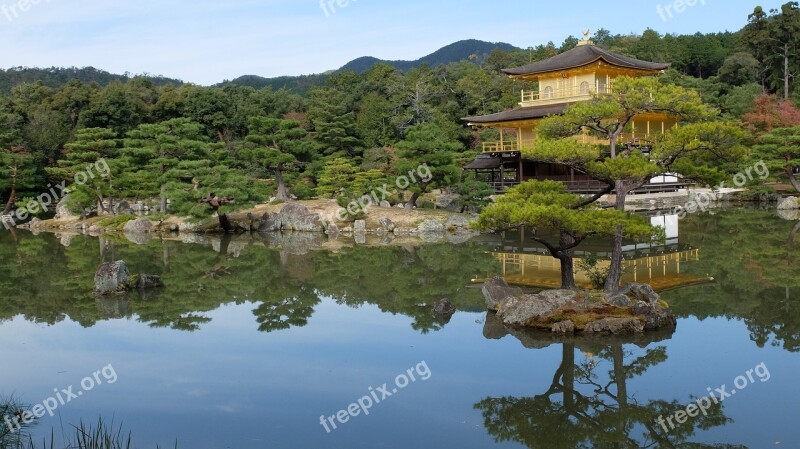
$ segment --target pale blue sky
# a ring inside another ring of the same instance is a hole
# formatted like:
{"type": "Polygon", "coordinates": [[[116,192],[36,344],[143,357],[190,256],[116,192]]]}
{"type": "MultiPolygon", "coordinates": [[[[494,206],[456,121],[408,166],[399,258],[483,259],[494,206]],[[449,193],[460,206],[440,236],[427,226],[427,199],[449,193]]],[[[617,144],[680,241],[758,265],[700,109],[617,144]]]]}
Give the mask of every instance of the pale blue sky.
{"type": "MultiPolygon", "coordinates": [[[[604,27],[616,33],[640,32],[649,27],[661,32],[685,33],[739,30],[757,3],[751,0],[651,0],[544,2],[536,0],[455,1],[451,0],[337,0],[325,0],[327,15],[319,0],[145,0],[130,1],[98,0],[0,0],[0,67],[25,66],[92,66],[118,73],[126,72],[160,74],[200,84],[211,84],[246,74],[273,76],[317,73],[340,67],[356,57],[368,55],[386,59],[416,59],[457,40],[472,38],[507,42],[524,48],[552,41],[559,43],[570,35],[579,35],[582,30],[604,27]],[[676,13],[676,1],[696,4],[676,13]]],[[[766,9],[779,7],[786,0],[760,1],[766,9]]]]}

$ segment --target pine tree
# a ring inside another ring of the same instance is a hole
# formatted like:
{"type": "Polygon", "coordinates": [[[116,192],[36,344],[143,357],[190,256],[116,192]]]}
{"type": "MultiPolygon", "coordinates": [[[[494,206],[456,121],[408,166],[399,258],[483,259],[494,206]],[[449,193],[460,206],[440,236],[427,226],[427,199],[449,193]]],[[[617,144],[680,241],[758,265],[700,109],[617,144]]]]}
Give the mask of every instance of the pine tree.
{"type": "Polygon", "coordinates": [[[574,250],[587,238],[597,235],[613,236],[620,228],[625,237],[644,238],[654,238],[660,235],[659,230],[650,226],[643,217],[616,210],[605,210],[583,204],[585,200],[579,195],[567,193],[563,184],[555,181],[528,181],[510,190],[482,212],[477,225],[484,230],[506,230],[525,226],[533,231],[532,238],[545,246],[554,258],[561,262],[562,289],[576,289],[574,277],[574,250]],[[548,236],[550,232],[558,236],[558,240],[548,236]]]}
{"type": "Polygon", "coordinates": [[[274,172],[277,190],[275,197],[281,200],[288,200],[289,194],[284,177],[285,172],[297,169],[301,162],[310,162],[313,155],[313,144],[307,138],[307,133],[297,121],[277,119],[266,117],[252,117],[249,124],[249,134],[246,139],[245,147],[241,152],[242,157],[253,165],[257,170],[274,172]]]}
{"type": "Polygon", "coordinates": [[[781,173],[783,178],[788,179],[791,184],[796,191],[800,192],[800,180],[797,173],[800,169],[800,126],[791,128],[775,128],[770,132],[760,137],[758,144],[754,146],[752,158],[756,160],[763,160],[771,173],[781,173]]]}
{"type": "Polygon", "coordinates": [[[183,117],[155,124],[141,125],[128,134],[123,151],[126,163],[134,168],[123,175],[120,180],[126,191],[134,196],[148,198],[158,196],[160,200],[160,212],[167,212],[167,186],[182,170],[175,171],[181,162],[200,161],[208,159],[209,146],[208,139],[203,133],[203,126],[183,117]]]}
{"type": "Polygon", "coordinates": [[[313,127],[312,136],[323,154],[327,156],[342,156],[354,159],[359,163],[363,150],[363,144],[357,134],[356,116],[350,106],[352,102],[346,95],[335,89],[318,89],[311,92],[310,96],[311,100],[308,117],[313,127]]]}
{"type": "Polygon", "coordinates": [[[98,205],[98,213],[104,212],[113,215],[114,196],[119,193],[114,184],[114,173],[119,172],[117,147],[119,143],[115,131],[105,128],[88,128],[78,131],[75,141],[65,146],[65,154],[56,167],[48,168],[47,172],[57,179],[71,183],[76,180],[85,182],[77,182],[70,186],[70,203],[81,208],[98,205]],[[106,199],[108,199],[108,208],[106,208],[106,199]]]}
{"type": "Polygon", "coordinates": [[[407,205],[414,208],[419,197],[432,189],[453,185],[458,179],[460,168],[454,164],[454,155],[462,149],[462,144],[447,139],[443,131],[436,124],[425,124],[409,129],[405,139],[397,144],[399,160],[397,164],[400,175],[408,178],[411,183],[408,190],[413,193],[407,205]]]}

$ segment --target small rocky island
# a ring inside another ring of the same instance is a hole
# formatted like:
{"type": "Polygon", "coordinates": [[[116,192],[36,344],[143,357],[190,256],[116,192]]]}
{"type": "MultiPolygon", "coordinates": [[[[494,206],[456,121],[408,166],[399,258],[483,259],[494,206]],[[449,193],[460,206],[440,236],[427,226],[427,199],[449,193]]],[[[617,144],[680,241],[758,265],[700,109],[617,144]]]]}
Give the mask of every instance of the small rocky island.
{"type": "Polygon", "coordinates": [[[512,328],[527,328],[538,329],[562,335],[569,335],[580,333],[588,335],[595,334],[634,334],[660,329],[676,327],[676,317],[669,307],[649,285],[632,283],[625,286],[616,294],[610,295],[584,290],[548,290],[534,294],[525,294],[521,288],[509,286],[503,278],[497,277],[483,284],[483,292],[488,310],[495,313],[505,326],[512,328]]]}

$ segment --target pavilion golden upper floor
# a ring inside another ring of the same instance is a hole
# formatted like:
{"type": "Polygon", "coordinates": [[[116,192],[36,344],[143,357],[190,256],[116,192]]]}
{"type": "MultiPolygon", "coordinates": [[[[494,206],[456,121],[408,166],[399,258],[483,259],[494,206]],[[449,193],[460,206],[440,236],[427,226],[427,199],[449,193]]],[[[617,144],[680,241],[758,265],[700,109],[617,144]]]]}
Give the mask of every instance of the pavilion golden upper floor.
{"type": "MultiPolygon", "coordinates": [[[[583,40],[574,48],[551,58],[521,67],[502,70],[513,79],[535,82],[539,86],[534,90],[525,90],[521,92],[519,107],[513,110],[482,116],[464,118],[472,126],[480,128],[493,128],[500,132],[500,140],[483,144],[483,153],[517,152],[535,139],[537,123],[544,117],[561,114],[568,106],[577,102],[591,100],[596,95],[611,95],[614,91],[614,80],[621,76],[654,76],[669,68],[670,64],[649,62],[614,53],[596,46],[590,40],[583,40]]],[[[677,119],[660,114],[638,115],[631,123],[621,139],[624,144],[631,141],[649,140],[657,134],[662,134],[677,124],[677,119]]],[[[593,140],[585,135],[578,137],[586,141],[593,140]]]]}

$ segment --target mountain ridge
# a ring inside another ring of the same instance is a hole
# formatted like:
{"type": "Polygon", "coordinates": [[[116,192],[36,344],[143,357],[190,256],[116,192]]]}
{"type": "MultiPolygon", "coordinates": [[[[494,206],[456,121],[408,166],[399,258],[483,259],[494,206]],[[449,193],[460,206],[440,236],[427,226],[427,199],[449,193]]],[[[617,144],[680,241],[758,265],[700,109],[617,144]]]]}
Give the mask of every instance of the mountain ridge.
{"type": "Polygon", "coordinates": [[[412,69],[426,64],[434,67],[464,60],[471,60],[477,63],[484,61],[494,49],[498,48],[504,51],[521,50],[511,44],[500,42],[491,42],[474,39],[467,39],[452,43],[416,60],[385,60],[372,56],[362,56],[349,62],[338,69],[319,74],[274,77],[268,78],[255,75],[245,75],[229,81],[225,81],[219,85],[231,84],[242,85],[258,88],[269,86],[276,90],[283,88],[301,92],[307,90],[310,86],[324,83],[325,78],[332,73],[350,70],[360,74],[367,71],[376,64],[383,63],[391,65],[401,72],[405,72],[412,69]]]}
{"type": "MultiPolygon", "coordinates": [[[[307,91],[310,87],[322,85],[330,74],[348,70],[358,73],[366,72],[376,64],[383,63],[390,64],[398,70],[404,72],[426,64],[433,67],[466,60],[481,63],[497,48],[506,52],[520,49],[510,44],[501,42],[491,42],[474,39],[467,39],[452,43],[416,60],[385,60],[370,56],[362,56],[347,63],[340,68],[317,74],[270,77],[249,74],[215,84],[215,86],[236,85],[253,87],[257,89],[268,86],[275,90],[286,89],[300,93],[307,91]]],[[[85,83],[97,83],[103,86],[115,81],[126,81],[138,77],[144,77],[157,85],[168,84],[180,85],[185,83],[180,80],[150,74],[134,75],[128,73],[116,74],[92,67],[48,67],[11,67],[7,69],[0,69],[0,92],[9,92],[16,85],[41,81],[46,86],[55,88],[73,79],[79,80],[85,83]]]]}

